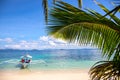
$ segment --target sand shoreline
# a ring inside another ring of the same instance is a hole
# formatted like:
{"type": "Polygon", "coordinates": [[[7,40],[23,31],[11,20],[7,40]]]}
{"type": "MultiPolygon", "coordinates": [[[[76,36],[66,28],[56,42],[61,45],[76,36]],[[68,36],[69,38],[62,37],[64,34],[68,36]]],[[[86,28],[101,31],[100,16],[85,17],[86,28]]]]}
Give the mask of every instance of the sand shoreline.
{"type": "Polygon", "coordinates": [[[88,69],[81,70],[79,69],[73,69],[71,70],[24,70],[10,71],[0,71],[0,77],[1,75],[0,80],[89,80],[88,70],[89,71],[88,69]]]}

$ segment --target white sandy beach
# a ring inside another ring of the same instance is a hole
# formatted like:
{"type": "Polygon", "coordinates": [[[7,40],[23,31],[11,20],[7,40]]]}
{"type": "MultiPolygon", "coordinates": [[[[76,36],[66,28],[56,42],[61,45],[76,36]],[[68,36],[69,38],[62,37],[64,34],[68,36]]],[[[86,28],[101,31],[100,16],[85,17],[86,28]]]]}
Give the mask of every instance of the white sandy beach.
{"type": "Polygon", "coordinates": [[[1,71],[0,74],[0,80],[89,80],[88,70],[49,70],[35,71],[20,70],[18,71],[1,71]]]}

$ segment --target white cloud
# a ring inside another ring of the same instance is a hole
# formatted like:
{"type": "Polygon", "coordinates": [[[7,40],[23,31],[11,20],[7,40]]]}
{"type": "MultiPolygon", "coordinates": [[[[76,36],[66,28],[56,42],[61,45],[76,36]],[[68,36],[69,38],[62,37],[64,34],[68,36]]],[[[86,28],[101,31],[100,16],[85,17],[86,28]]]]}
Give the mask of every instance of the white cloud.
{"type": "Polygon", "coordinates": [[[49,37],[47,36],[43,36],[39,38],[39,40],[44,41],[48,41],[49,37]]]}
{"type": "Polygon", "coordinates": [[[27,41],[26,40],[22,40],[19,42],[23,43],[27,43],[27,41]]]}
{"type": "MultiPolygon", "coordinates": [[[[31,40],[27,41],[25,40],[15,41],[15,39],[13,43],[13,40],[10,38],[0,39],[0,41],[6,41],[7,43],[6,44],[2,46],[0,46],[1,49],[4,48],[21,49],[75,49],[82,48],[86,48],[86,47],[82,46],[82,47],[75,44],[70,43],[72,44],[70,44],[62,40],[56,39],[52,37],[46,36],[42,36],[37,40],[31,40]],[[7,42],[11,42],[12,43],[9,43],[7,42]]],[[[88,48],[90,47],[87,47],[87,49],[88,48]]]]}
{"type": "Polygon", "coordinates": [[[23,40],[25,41],[21,41],[14,43],[6,45],[5,44],[5,48],[20,49],[40,49],[38,47],[38,43],[30,41],[30,42],[23,40]]]}
{"type": "Polygon", "coordinates": [[[56,41],[62,43],[67,43],[67,42],[61,39],[57,39],[56,41]]]}
{"type": "Polygon", "coordinates": [[[20,49],[22,47],[20,45],[16,44],[12,45],[5,45],[5,48],[9,48],[16,49],[20,49]]]}
{"type": "Polygon", "coordinates": [[[5,39],[0,39],[1,42],[5,42],[9,43],[13,42],[13,39],[11,38],[3,38],[5,39]]]}
{"type": "Polygon", "coordinates": [[[56,39],[52,37],[48,36],[42,36],[38,39],[41,41],[47,42],[52,41],[54,43],[62,44],[66,44],[67,42],[63,40],[59,39],[56,39]]]}
{"type": "Polygon", "coordinates": [[[56,43],[52,41],[49,41],[49,44],[52,46],[56,46],[56,43]]]}

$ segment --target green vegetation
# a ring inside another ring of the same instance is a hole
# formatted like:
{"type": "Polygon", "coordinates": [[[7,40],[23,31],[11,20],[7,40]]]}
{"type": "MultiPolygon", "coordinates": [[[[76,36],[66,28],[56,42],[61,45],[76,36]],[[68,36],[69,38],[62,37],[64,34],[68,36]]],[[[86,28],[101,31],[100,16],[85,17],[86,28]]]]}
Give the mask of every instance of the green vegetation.
{"type": "Polygon", "coordinates": [[[113,0],[113,2],[116,6],[116,7],[104,15],[105,16],[106,16],[112,13],[112,15],[114,15],[118,12],[120,12],[120,0],[113,0]]]}
{"type": "Polygon", "coordinates": [[[106,61],[101,61],[95,64],[90,70],[91,79],[94,80],[119,80],[120,78],[120,19],[112,13],[108,14],[110,11],[105,7],[101,4],[97,2],[98,6],[108,15],[109,15],[110,18],[107,17],[95,11],[90,9],[82,10],[71,5],[67,3],[61,1],[57,1],[57,2],[54,7],[50,12],[50,16],[48,20],[48,25],[47,29],[48,33],[56,38],[60,38],[65,40],[69,42],[73,42],[82,45],[80,44],[84,45],[91,44],[91,46],[95,46],[100,49],[102,50],[103,56],[104,57],[106,57],[106,61]]]}
{"type": "MultiPolygon", "coordinates": [[[[48,4],[48,0],[42,0],[43,5],[44,9],[45,18],[46,24],[48,21],[48,7],[49,9],[48,4]]],[[[78,1],[78,5],[81,9],[82,5],[82,0],[77,0],[78,1]]],[[[57,1],[63,1],[61,0],[52,0],[53,2],[54,5],[57,1]]],[[[49,0],[49,1],[50,1],[51,0],[49,0]]]]}

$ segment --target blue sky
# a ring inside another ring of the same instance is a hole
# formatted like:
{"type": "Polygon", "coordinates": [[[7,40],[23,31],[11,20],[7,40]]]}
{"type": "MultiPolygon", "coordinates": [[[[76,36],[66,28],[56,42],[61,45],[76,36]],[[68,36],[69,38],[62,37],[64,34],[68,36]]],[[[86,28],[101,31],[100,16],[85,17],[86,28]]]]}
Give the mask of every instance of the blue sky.
{"type": "MultiPolygon", "coordinates": [[[[68,44],[68,43],[61,40],[57,40],[48,36],[45,29],[46,27],[44,19],[43,9],[42,4],[42,0],[3,0],[3,2],[0,2],[0,37],[0,49],[10,48],[15,49],[51,49],[58,48],[56,49],[63,48],[86,48],[83,46],[78,46],[74,44],[68,44]]],[[[94,0],[83,0],[83,8],[88,8],[88,7],[92,9],[96,10],[103,14],[105,13],[100,10],[100,8],[92,1],[94,0]]],[[[112,9],[114,7],[108,4],[110,4],[110,0],[109,2],[104,0],[100,0],[101,3],[106,5],[107,7],[112,9]]],[[[77,6],[77,2],[74,0],[63,0],[76,6],[77,6]]],[[[88,48],[89,48],[89,46],[85,47],[88,48]]]]}

